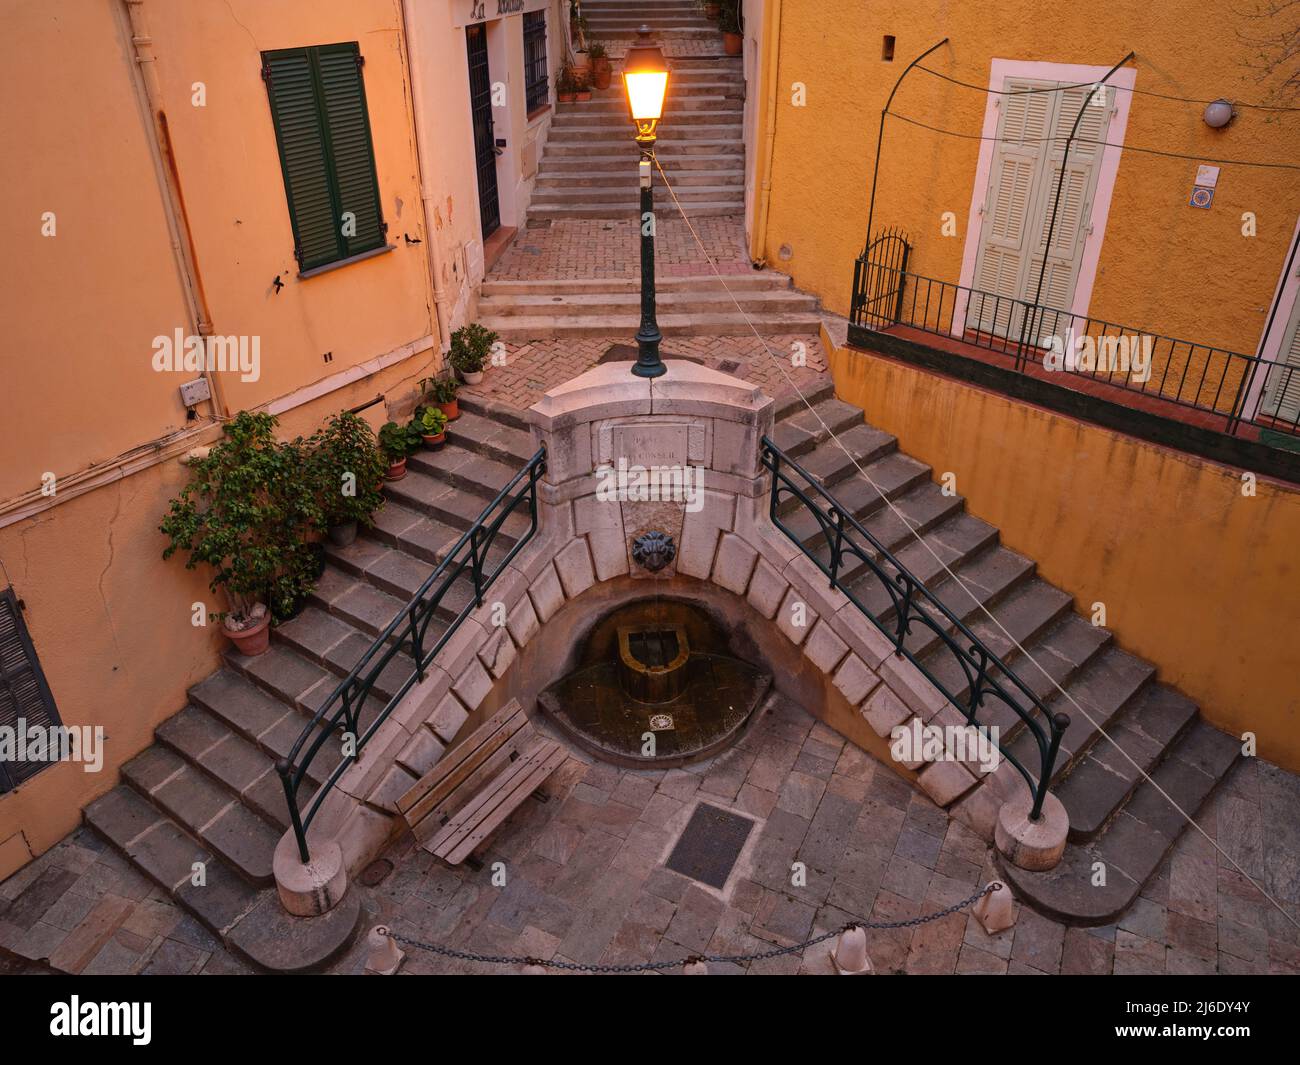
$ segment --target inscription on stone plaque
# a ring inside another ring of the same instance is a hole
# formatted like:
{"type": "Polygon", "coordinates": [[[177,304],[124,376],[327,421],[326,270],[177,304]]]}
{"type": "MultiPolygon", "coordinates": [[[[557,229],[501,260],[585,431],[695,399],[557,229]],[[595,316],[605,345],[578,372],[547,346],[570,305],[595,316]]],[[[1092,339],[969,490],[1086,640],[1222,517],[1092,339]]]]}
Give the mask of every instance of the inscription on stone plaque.
{"type": "Polygon", "coordinates": [[[623,458],[629,465],[652,466],[683,466],[689,463],[688,428],[687,424],[665,425],[614,425],[611,430],[612,442],[612,461],[616,463],[623,458]]]}

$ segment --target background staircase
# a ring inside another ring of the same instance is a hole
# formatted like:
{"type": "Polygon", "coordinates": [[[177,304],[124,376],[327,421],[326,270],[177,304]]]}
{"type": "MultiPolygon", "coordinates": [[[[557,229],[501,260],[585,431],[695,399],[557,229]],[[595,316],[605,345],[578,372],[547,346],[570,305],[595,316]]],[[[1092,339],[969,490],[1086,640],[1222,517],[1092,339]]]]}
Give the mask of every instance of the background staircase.
{"type": "Polygon", "coordinates": [[[690,40],[713,41],[718,37],[717,23],[706,18],[695,0],[583,0],[581,7],[588,20],[588,38],[601,40],[634,38],[640,25],[649,25],[658,37],[690,40]]]}
{"type": "MultiPolygon", "coordinates": [[[[462,417],[451,425],[444,450],[413,455],[405,479],[388,483],[375,526],[346,548],[327,547],[326,568],[309,602],[297,617],[275,628],[270,652],[252,659],[230,651],[222,668],[192,688],[188,705],[156,730],[156,744],[125,765],[121,784],[85,809],[86,822],[235,950],[266,969],[317,969],[348,945],[360,916],[358,891],[323,918],[297,919],[284,914],[274,890],[270,857],[289,820],[274,760],[285,756],[308,719],[484,508],[535,450],[521,412],[461,393],[462,417]],[[206,886],[191,883],[195,861],[206,865],[206,886]]],[[[961,497],[944,495],[927,466],[899,451],[895,437],[864,423],[861,410],[835,399],[829,376],[807,394],[815,414],[795,395],[778,398],[775,441],[818,480],[1038,692],[1050,708],[1071,713],[1053,790],[1069,810],[1072,837],[1061,866],[1047,874],[1004,868],[1019,898],[1059,919],[1086,924],[1107,923],[1128,907],[1185,827],[1185,822],[1050,685],[980,614],[974,601],[987,605],[1028,651],[1191,814],[1201,806],[1238,757],[1238,742],[1200,721],[1194,704],[1155,680],[1153,667],[1118,648],[1110,634],[1072,613],[1070,596],[1036,576],[1034,562],[1000,545],[996,529],[965,511],[961,497]],[[901,521],[862,478],[821,424],[822,420],[904,515],[901,521]],[[948,579],[910,530],[921,531],[957,575],[948,579]],[[1107,863],[1106,887],[1091,887],[1094,861],[1107,863]]],[[[912,647],[960,691],[948,658],[920,635],[912,647]]],[[[1029,741],[1010,712],[991,719],[1019,754],[1029,741]]],[[[455,586],[440,608],[444,624],[471,598],[468,582],[455,586]]],[[[310,768],[310,780],[318,784],[340,757],[331,741],[310,768]]],[[[861,595],[887,618],[890,613],[873,580],[861,575],[861,595]]],[[[797,512],[787,511],[788,523],[816,551],[817,533],[797,512]]],[[[404,678],[397,663],[376,689],[386,699],[404,678]]],[[[525,530],[523,517],[505,525],[503,551],[525,530]]],[[[362,724],[382,707],[374,698],[362,724]]]]}

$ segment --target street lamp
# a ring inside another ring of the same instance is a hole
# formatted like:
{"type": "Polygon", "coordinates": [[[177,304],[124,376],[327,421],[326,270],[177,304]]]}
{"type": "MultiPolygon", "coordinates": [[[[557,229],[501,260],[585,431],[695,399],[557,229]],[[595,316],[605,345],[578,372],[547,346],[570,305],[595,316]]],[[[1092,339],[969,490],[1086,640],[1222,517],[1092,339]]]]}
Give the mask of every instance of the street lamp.
{"type": "Polygon", "coordinates": [[[632,369],[633,375],[653,379],[668,372],[658,352],[662,337],[657,324],[655,310],[654,253],[654,226],[652,172],[657,127],[661,118],[668,80],[668,69],[662,50],[651,41],[649,26],[642,25],[638,31],[638,40],[628,48],[624,62],[623,77],[631,117],[636,129],[636,141],[641,153],[638,169],[640,193],[641,257],[641,323],[637,334],[638,358],[632,369]]]}

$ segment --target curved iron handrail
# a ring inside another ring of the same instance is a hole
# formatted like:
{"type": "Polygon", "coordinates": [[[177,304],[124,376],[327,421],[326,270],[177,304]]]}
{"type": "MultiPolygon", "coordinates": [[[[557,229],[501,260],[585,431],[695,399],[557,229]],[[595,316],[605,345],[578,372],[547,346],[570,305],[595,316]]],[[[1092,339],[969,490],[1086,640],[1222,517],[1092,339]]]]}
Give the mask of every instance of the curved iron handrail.
{"type": "Polygon", "coordinates": [[[369,740],[416,683],[424,679],[426,669],[469,614],[482,605],[484,593],[538,529],[537,484],[546,467],[543,446],[484,509],[420,587],[308,721],[287,755],[275,763],[286,797],[290,819],[303,863],[311,861],[305,833],[328,793],[358,757],[369,740]],[[308,769],[324,744],[339,731],[355,738],[351,749],[318,788],[304,812],[296,800],[308,769]],[[399,654],[409,654],[413,669],[363,733],[359,721],[378,678],[399,654]],[[444,594],[469,570],[475,594],[426,651],[424,643],[444,594]],[[486,565],[488,554],[504,522],[526,503],[530,519],[529,528],[489,570],[486,565]]]}
{"type": "Polygon", "coordinates": [[[1038,778],[999,740],[1000,753],[1023,775],[1034,798],[1030,817],[1037,821],[1050,784],[1061,738],[1070,721],[1068,714],[1051,712],[1017,675],[848,511],[800,465],[786,455],[769,437],[762,437],[761,463],[773,474],[769,519],[830,579],[831,587],[839,591],[893,643],[896,655],[903,655],[975,728],[981,728],[976,715],[988,699],[997,699],[1013,711],[1023,721],[1039,752],[1038,778]],[[964,700],[955,695],[905,644],[915,624],[930,630],[954,657],[966,677],[968,693],[964,700]],[[890,600],[895,616],[892,627],[870,610],[840,576],[846,556],[860,563],[875,576],[890,600]],[[829,564],[824,563],[782,519],[779,512],[785,497],[794,498],[813,516],[829,551],[829,564]],[[999,672],[1033,709],[1027,711],[1004,687],[994,672],[999,672]],[[797,472],[816,496],[825,501],[824,506],[782,470],[783,465],[797,472]],[[870,551],[854,540],[854,533],[868,543],[870,551]],[[894,572],[888,573],[879,562],[887,563],[894,572]],[[946,620],[942,626],[930,611],[946,620]],[[1045,724],[1036,719],[1033,710],[1041,714],[1045,724]]]}

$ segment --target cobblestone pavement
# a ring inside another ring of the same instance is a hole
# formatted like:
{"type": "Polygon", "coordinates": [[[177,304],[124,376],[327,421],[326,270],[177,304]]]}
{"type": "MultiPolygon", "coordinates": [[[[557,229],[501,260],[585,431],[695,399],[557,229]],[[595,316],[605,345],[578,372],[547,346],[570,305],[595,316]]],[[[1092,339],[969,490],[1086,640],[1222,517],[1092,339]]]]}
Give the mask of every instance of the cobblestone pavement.
{"type": "MultiPolygon", "coordinates": [[[[805,391],[828,369],[820,338],[808,335],[768,336],[761,341],[752,335],[745,337],[673,337],[665,340],[660,351],[669,363],[674,357],[695,359],[711,367],[760,385],[769,396],[788,390],[792,384],[805,391]],[[790,361],[796,350],[805,353],[806,365],[794,368],[790,361]]],[[[507,344],[506,366],[489,367],[482,383],[473,386],[463,385],[461,391],[525,409],[539,400],[546,391],[593,367],[614,344],[628,347],[622,357],[632,361],[637,353],[631,337],[535,340],[521,344],[507,344]]]]}
{"type": "MultiPolygon", "coordinates": [[[[802,711],[780,698],[736,748],[684,771],[626,771],[574,755],[552,778],[550,803],[527,802],[492,840],[481,871],[445,866],[406,841],[389,852],[396,868],[369,898],[369,922],[387,921],[399,934],[460,949],[584,962],[630,963],[682,959],[695,953],[742,954],[796,943],[860,917],[888,922],[934,912],[967,897],[996,874],[984,843],[886,768],[802,711]],[[716,892],[667,869],[663,862],[695,804],[703,800],[756,819],[750,842],[725,890],[716,892]],[[791,864],[797,860],[807,864],[807,887],[791,886],[791,864]],[[494,862],[504,862],[506,885],[491,886],[494,862]]],[[[1187,833],[1132,909],[1115,926],[1071,929],[1023,908],[1013,928],[990,938],[964,911],[914,929],[870,932],[869,953],[881,973],[1131,973],[1300,972],[1300,930],[1274,909],[1199,834],[1187,833]]],[[[1204,827],[1266,889],[1300,915],[1300,777],[1247,758],[1200,816],[1204,827]]],[[[803,953],[751,964],[750,973],[827,973],[833,940],[803,953]]],[[[403,972],[485,972],[491,967],[411,950],[403,972]]],[[[365,962],[360,945],[337,969],[356,972],[365,962]]]]}
{"type": "MultiPolygon", "coordinates": [[[[447,867],[404,839],[386,854],[394,870],[377,888],[352,887],[365,894],[365,927],[385,921],[404,936],[462,949],[585,962],[629,963],[681,959],[695,953],[743,954],[796,943],[860,917],[887,922],[934,912],[973,893],[996,874],[984,843],[875,760],[784,700],[776,697],[753,729],[726,753],[682,771],[625,771],[575,754],[551,777],[549,803],[529,801],[493,836],[482,870],[447,867]],[[755,819],[749,843],[724,891],[716,892],[665,868],[665,857],[697,802],[710,803],[755,819]],[[807,865],[807,886],[791,886],[791,866],[797,859],[807,865]],[[506,886],[491,885],[493,862],[505,862],[506,886]]],[[[1115,926],[1072,929],[1022,908],[1012,929],[990,938],[964,911],[914,929],[870,932],[869,954],[880,973],[1300,973],[1300,932],[1197,832],[1185,835],[1134,906],[1115,926]]],[[[247,973],[249,968],[87,829],[80,829],[0,886],[0,974],[58,971],[92,974],[247,973]]],[[[1198,818],[1209,835],[1295,917],[1300,910],[1300,777],[1256,759],[1244,759],[1198,818]]],[[[751,973],[827,973],[833,940],[802,953],[752,964],[751,973]]],[[[411,950],[402,972],[486,972],[490,967],[411,950]]],[[[331,971],[360,972],[367,951],[364,934],[331,971]]]]}

